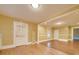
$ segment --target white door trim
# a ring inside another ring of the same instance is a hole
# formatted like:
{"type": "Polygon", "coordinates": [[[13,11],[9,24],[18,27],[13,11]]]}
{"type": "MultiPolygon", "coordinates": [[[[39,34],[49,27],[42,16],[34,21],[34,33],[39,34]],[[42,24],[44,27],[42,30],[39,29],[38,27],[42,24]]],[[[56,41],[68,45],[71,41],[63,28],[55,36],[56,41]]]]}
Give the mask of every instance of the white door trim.
{"type": "MultiPolygon", "coordinates": [[[[14,28],[15,26],[15,22],[19,22],[18,21],[14,21],[13,24],[13,44],[15,46],[20,46],[22,44],[15,44],[15,32],[14,31],[17,29],[14,28]]],[[[28,43],[28,33],[27,35],[27,43],[22,45],[27,45],[28,43]]],[[[28,24],[24,23],[27,25],[27,33],[28,31],[28,24]]],[[[23,23],[23,22],[22,21],[22,23],[23,23]]]]}
{"type": "Polygon", "coordinates": [[[39,23],[37,26],[37,44],[39,44],[39,23]]]}

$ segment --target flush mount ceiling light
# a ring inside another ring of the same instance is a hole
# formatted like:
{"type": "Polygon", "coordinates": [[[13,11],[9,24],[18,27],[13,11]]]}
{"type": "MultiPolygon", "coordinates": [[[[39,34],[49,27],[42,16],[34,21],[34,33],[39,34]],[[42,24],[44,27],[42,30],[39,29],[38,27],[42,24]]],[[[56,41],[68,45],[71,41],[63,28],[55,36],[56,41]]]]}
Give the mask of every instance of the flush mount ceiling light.
{"type": "Polygon", "coordinates": [[[37,0],[33,0],[32,7],[34,8],[38,8],[39,6],[37,0]]]}
{"type": "Polygon", "coordinates": [[[38,8],[38,4],[34,3],[36,4],[32,4],[33,9],[34,8],[38,8]]]}
{"type": "Polygon", "coordinates": [[[60,22],[56,23],[56,25],[60,25],[64,23],[63,22],[60,22]]]}

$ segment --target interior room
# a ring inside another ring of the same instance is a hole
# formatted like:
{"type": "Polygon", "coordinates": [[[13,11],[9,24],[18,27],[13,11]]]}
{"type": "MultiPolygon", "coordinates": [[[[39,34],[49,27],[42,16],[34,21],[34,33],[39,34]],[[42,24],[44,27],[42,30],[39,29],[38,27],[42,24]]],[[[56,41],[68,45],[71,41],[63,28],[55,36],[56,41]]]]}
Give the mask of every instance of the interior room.
{"type": "Polygon", "coordinates": [[[0,4],[0,55],[79,55],[79,5],[77,4],[0,4]]]}

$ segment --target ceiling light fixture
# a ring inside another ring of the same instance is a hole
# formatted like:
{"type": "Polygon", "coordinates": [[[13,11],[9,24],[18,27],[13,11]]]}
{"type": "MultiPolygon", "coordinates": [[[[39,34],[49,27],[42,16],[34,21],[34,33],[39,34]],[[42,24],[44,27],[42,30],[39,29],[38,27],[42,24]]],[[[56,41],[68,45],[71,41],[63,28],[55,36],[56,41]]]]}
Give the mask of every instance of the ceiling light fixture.
{"type": "Polygon", "coordinates": [[[33,9],[34,8],[38,8],[38,4],[34,3],[36,4],[32,4],[33,9]]]}
{"type": "Polygon", "coordinates": [[[56,23],[56,25],[61,25],[62,23],[63,22],[60,22],[56,23]]]}
{"type": "Polygon", "coordinates": [[[32,7],[34,8],[38,8],[39,6],[37,0],[33,0],[32,7]]]}

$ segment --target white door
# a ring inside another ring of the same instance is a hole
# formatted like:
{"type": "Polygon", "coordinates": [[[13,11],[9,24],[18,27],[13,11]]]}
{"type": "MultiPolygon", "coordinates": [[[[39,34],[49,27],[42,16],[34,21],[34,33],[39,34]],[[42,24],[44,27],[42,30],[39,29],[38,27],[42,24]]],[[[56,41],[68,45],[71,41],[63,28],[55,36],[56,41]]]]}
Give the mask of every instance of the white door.
{"type": "Polygon", "coordinates": [[[28,24],[20,22],[14,21],[14,45],[19,46],[19,45],[23,45],[27,44],[28,40],[28,24]]]}
{"type": "Polygon", "coordinates": [[[54,39],[57,40],[59,39],[59,30],[55,30],[54,33],[54,39]]]}

